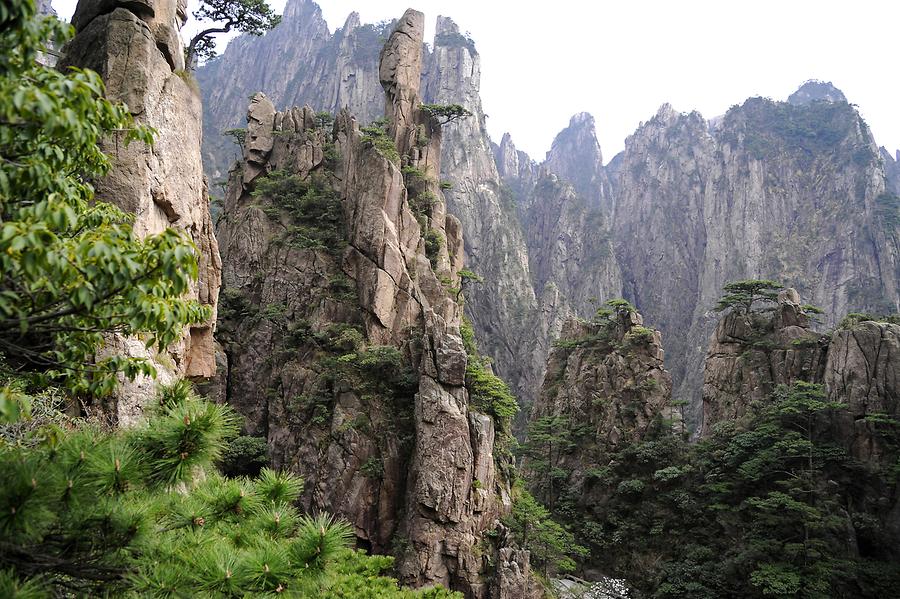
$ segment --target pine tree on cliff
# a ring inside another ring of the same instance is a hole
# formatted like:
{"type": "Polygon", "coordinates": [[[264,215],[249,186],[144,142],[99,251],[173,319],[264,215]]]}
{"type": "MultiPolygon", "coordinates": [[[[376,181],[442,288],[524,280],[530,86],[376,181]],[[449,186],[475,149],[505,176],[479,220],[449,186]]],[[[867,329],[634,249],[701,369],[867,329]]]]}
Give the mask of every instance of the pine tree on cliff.
{"type": "Polygon", "coordinates": [[[751,312],[754,304],[760,302],[771,303],[777,301],[778,293],[784,286],[772,280],[743,280],[729,283],[723,287],[724,295],[717,303],[716,310],[723,311],[730,308],[745,313],[751,312]]]}

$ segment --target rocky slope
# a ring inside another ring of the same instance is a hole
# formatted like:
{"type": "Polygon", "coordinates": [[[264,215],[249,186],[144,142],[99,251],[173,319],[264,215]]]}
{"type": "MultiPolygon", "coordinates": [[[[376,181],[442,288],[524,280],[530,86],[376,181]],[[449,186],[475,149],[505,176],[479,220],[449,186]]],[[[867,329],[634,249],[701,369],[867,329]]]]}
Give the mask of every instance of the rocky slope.
{"type": "MultiPolygon", "coordinates": [[[[218,247],[212,226],[200,154],[201,136],[201,107],[199,95],[184,72],[183,49],[178,30],[186,21],[185,4],[172,0],[150,3],[118,2],[103,3],[87,0],[79,2],[72,20],[77,35],[65,46],[62,67],[73,66],[95,70],[105,81],[107,98],[127,104],[136,122],[153,127],[157,132],[152,148],[138,141],[126,146],[120,138],[106,140],[101,147],[112,159],[113,167],[107,176],[95,183],[97,198],[114,204],[135,215],[134,228],[139,235],[153,234],[171,226],[184,231],[199,249],[199,278],[190,296],[216,308],[221,276],[218,247]]],[[[181,376],[210,378],[215,372],[213,336],[214,318],[208,325],[190,328],[181,342],[174,345],[164,355],[148,354],[142,340],[114,337],[108,350],[151,359],[159,373],[158,381],[165,383],[181,376]]],[[[140,415],[142,405],[155,395],[155,381],[141,376],[134,381],[121,384],[113,403],[113,417],[126,424],[140,415]]]]}
{"type": "Polygon", "coordinates": [[[220,235],[225,267],[222,329],[227,368],[223,384],[227,401],[246,417],[246,432],[267,438],[274,467],[293,469],[305,478],[304,508],[337,513],[352,522],[361,546],[396,555],[401,581],[416,586],[441,583],[475,598],[501,594],[497,580],[514,581],[521,587],[502,590],[509,596],[527,596],[530,579],[527,553],[493,544],[485,535],[511,507],[503,446],[509,442],[509,421],[475,410],[466,382],[468,356],[460,335],[462,309],[457,300],[464,253],[460,222],[448,213],[439,183],[442,127],[420,107],[423,15],[411,9],[401,18],[382,51],[377,73],[384,90],[386,126],[363,127],[344,109],[332,124],[308,106],[279,112],[264,94],[255,95],[249,108],[243,163],[231,172],[220,235]],[[491,559],[503,565],[492,579],[491,559]]]}

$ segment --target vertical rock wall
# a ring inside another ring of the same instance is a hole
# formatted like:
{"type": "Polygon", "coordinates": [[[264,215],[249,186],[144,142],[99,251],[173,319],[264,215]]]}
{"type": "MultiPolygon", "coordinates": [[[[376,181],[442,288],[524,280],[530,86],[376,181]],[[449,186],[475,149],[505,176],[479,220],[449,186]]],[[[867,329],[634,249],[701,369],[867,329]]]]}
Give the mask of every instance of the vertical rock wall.
{"type": "MultiPolygon", "coordinates": [[[[279,112],[264,94],[255,95],[250,105],[243,163],[232,171],[220,233],[225,266],[222,331],[229,366],[225,382],[227,401],[246,417],[246,432],[267,437],[274,466],[289,468],[306,478],[305,508],[337,513],[352,522],[361,546],[396,555],[401,580],[416,587],[440,583],[475,597],[490,596],[486,533],[509,508],[509,482],[500,475],[494,455],[497,432],[493,418],[471,409],[465,384],[466,354],[459,331],[462,309],[456,298],[464,252],[460,223],[446,212],[440,186],[441,126],[419,107],[423,14],[410,10],[399,20],[382,54],[379,72],[386,95],[387,132],[374,127],[363,130],[346,110],[331,125],[321,121],[309,106],[279,112]],[[313,210],[336,197],[340,212],[329,244],[309,243],[324,232],[325,222],[303,221],[303,210],[313,210]]],[[[527,553],[512,557],[527,561],[527,553]]]]}
{"type": "MultiPolygon", "coordinates": [[[[197,245],[200,277],[190,294],[193,298],[216,309],[221,273],[221,264],[209,212],[207,191],[200,158],[201,130],[201,107],[199,92],[189,73],[184,72],[183,49],[178,32],[186,18],[186,5],[175,0],[164,0],[152,3],[81,0],[72,19],[77,34],[65,48],[61,67],[74,66],[96,70],[106,83],[106,95],[110,100],[126,103],[136,122],[157,129],[155,143],[150,147],[138,141],[125,146],[123,134],[104,141],[102,147],[114,164],[108,176],[95,183],[98,199],[109,202],[135,215],[134,229],[140,235],[149,235],[171,226],[183,231],[197,245]]],[[[151,358],[159,373],[159,382],[166,382],[180,376],[209,377],[215,373],[213,318],[208,325],[190,328],[182,340],[161,355],[148,354],[141,341],[117,337],[111,340],[110,350],[151,358]]],[[[139,417],[143,403],[155,394],[155,382],[143,377],[121,386],[116,399],[115,415],[122,424],[139,417]]]]}

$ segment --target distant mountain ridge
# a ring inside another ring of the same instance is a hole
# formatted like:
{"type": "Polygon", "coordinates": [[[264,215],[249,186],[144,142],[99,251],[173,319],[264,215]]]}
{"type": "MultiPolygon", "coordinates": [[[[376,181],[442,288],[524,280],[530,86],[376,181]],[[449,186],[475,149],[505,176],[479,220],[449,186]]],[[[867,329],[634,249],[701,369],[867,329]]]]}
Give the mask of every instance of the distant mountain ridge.
{"type": "MultiPolygon", "coordinates": [[[[701,366],[716,319],[711,311],[722,285],[729,280],[755,277],[778,278],[826,310],[826,324],[848,311],[892,312],[899,308],[900,255],[892,195],[900,189],[898,161],[876,146],[867,125],[831,83],[808,81],[785,103],[755,97],[730,110],[713,126],[698,113],[681,114],[666,105],[626,140],[626,149],[604,166],[591,115],[575,115],[540,165],[518,150],[508,134],[495,146],[487,135],[479,94],[480,56],[449,18],[439,18],[433,49],[425,48],[422,94],[426,102],[461,103],[476,115],[445,129],[441,178],[453,186],[446,194],[448,210],[462,222],[467,266],[487,280],[466,290],[468,314],[476,323],[481,345],[527,406],[540,386],[550,345],[568,315],[589,316],[600,302],[623,295],[662,331],[676,398],[688,400],[687,421],[699,425],[701,366]]],[[[242,125],[247,96],[261,89],[279,106],[304,103],[332,113],[347,105],[364,121],[382,113],[376,66],[384,31],[360,23],[355,13],[332,36],[313,1],[290,0],[283,24],[262,38],[238,37],[220,58],[197,71],[206,104],[204,154],[210,178],[221,178],[234,151],[216,132],[242,125]]]]}

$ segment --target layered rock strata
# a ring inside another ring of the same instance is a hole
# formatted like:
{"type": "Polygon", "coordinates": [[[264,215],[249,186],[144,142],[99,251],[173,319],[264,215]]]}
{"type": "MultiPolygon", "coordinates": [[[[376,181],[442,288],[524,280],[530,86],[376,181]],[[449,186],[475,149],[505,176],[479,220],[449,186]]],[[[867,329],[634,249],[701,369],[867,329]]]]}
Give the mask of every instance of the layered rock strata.
{"type": "MultiPolygon", "coordinates": [[[[201,137],[201,107],[199,94],[184,68],[182,44],[178,33],[186,18],[186,5],[175,0],[145,3],[92,0],[81,0],[71,21],[77,34],[65,47],[60,67],[75,66],[98,71],[106,85],[106,96],[113,101],[126,103],[136,123],[152,127],[157,131],[152,147],[139,142],[124,144],[124,133],[101,143],[102,150],[111,157],[113,166],[108,175],[94,183],[98,200],[109,202],[135,215],[134,228],[138,235],[150,235],[171,226],[180,230],[198,247],[199,277],[189,296],[212,307],[215,314],[221,276],[221,263],[211,220],[200,154],[201,137]]],[[[162,354],[149,353],[140,340],[113,337],[107,350],[150,359],[158,372],[158,381],[164,383],[179,377],[211,377],[215,372],[213,330],[215,315],[209,324],[191,327],[182,339],[162,354]]],[[[115,398],[112,415],[123,424],[139,418],[143,404],[155,395],[155,381],[141,376],[133,382],[122,382],[115,398]]]]}
{"type": "MultiPolygon", "coordinates": [[[[440,583],[477,598],[491,595],[486,534],[509,509],[509,483],[499,472],[495,449],[503,433],[494,419],[471,408],[465,382],[467,358],[459,330],[463,310],[457,300],[464,252],[460,221],[447,214],[439,183],[442,127],[423,110],[419,99],[423,14],[410,10],[399,20],[382,53],[379,71],[386,98],[387,125],[362,128],[348,111],[342,111],[332,125],[307,106],[279,112],[265,95],[257,93],[250,105],[243,163],[231,173],[220,234],[225,262],[224,346],[229,365],[225,383],[227,401],[246,417],[246,433],[267,437],[273,466],[293,470],[305,478],[304,508],[338,513],[352,523],[361,546],[397,557],[400,580],[415,587],[440,583]]],[[[527,564],[527,554],[509,547],[507,559],[527,564]]]]}

